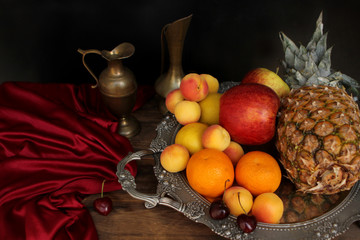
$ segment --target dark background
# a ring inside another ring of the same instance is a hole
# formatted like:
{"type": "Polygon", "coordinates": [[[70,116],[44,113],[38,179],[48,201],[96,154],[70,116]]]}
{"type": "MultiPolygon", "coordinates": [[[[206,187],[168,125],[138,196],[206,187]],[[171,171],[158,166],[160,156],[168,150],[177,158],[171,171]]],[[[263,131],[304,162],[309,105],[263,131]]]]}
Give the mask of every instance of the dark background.
{"type": "MultiPolygon", "coordinates": [[[[332,67],[356,79],[360,79],[360,54],[359,7],[356,1],[318,1],[314,0],[292,1],[245,1],[241,0],[229,1],[211,0],[207,1],[185,0],[181,1],[159,0],[148,1],[80,0],[19,0],[0,0],[0,83],[8,81],[58,82],[75,83],[93,83],[94,81],[82,64],[77,48],[88,49],[111,50],[120,43],[127,41],[132,43],[136,49],[135,54],[123,63],[135,73],[138,83],[154,84],[160,73],[160,61],[161,57],[160,36],[162,27],[166,24],[187,16],[194,14],[184,43],[183,66],[185,72],[211,73],[221,81],[239,81],[248,70],[257,67],[265,67],[275,71],[284,55],[278,33],[282,31],[297,43],[307,44],[315,28],[315,23],[322,10],[324,17],[324,31],[329,32],[328,46],[334,45],[332,56],[332,67]]],[[[97,55],[90,57],[86,60],[97,76],[106,65],[106,61],[97,55]]]]}

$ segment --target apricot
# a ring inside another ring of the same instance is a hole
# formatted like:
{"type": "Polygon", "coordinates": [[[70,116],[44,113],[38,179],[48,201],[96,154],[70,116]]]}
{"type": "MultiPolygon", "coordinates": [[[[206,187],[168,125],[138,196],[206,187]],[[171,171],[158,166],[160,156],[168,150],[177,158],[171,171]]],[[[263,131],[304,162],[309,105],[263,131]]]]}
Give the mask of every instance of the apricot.
{"type": "Polygon", "coordinates": [[[280,197],[279,197],[274,193],[262,193],[255,198],[252,209],[252,213],[256,218],[258,222],[271,223],[275,224],[280,222],[281,219],[284,211],[284,207],[283,202],[280,197]]]}
{"type": "Polygon", "coordinates": [[[160,162],[163,168],[169,172],[176,173],[174,172],[179,172],[185,169],[187,164],[190,157],[190,155],[187,149],[183,146],[179,144],[173,144],[168,146],[162,151],[162,152],[160,156],[160,162]]]}
{"type": "Polygon", "coordinates": [[[230,210],[230,214],[237,216],[241,214],[248,214],[250,211],[253,205],[253,197],[251,193],[246,189],[242,187],[238,186],[232,186],[226,190],[223,196],[223,200],[227,206],[230,210]]]}
{"type": "Polygon", "coordinates": [[[202,144],[204,148],[217,149],[215,150],[223,151],[229,146],[231,139],[230,135],[226,129],[221,126],[217,124],[216,124],[209,126],[204,132],[202,136],[202,144]]]}
{"type": "Polygon", "coordinates": [[[175,89],[173,90],[167,94],[165,101],[165,103],[166,107],[169,112],[174,113],[175,108],[176,104],[184,100],[184,98],[181,93],[180,89],[175,89]]]}
{"type": "Polygon", "coordinates": [[[180,83],[180,89],[182,94],[186,100],[198,102],[204,99],[208,94],[208,85],[205,79],[201,78],[199,74],[194,73],[190,73],[190,74],[185,75],[182,79],[180,83]]]}
{"type": "Polygon", "coordinates": [[[244,151],[241,145],[238,143],[234,141],[231,141],[229,145],[224,151],[224,153],[228,155],[228,156],[231,160],[235,167],[240,158],[244,155],[244,151]]]}
{"type": "Polygon", "coordinates": [[[190,123],[197,122],[200,118],[201,114],[201,110],[200,106],[197,102],[185,100],[181,101],[182,102],[177,103],[174,110],[174,114],[176,119],[180,124],[185,125],[190,123]]]}
{"type": "Polygon", "coordinates": [[[217,93],[219,88],[219,82],[216,78],[209,74],[200,74],[200,77],[204,79],[206,80],[204,81],[206,81],[208,85],[209,93],[217,93]]]}

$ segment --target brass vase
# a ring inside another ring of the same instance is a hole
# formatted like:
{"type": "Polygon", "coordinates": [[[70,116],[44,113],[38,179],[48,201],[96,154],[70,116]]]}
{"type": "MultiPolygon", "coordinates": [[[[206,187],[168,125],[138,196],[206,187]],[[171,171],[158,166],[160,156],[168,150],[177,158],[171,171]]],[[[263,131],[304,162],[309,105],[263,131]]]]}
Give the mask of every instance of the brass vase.
{"type": "Polygon", "coordinates": [[[168,93],[174,89],[179,88],[182,77],[183,78],[184,74],[182,66],[182,55],[184,42],[189,25],[192,18],[192,14],[186,17],[175,21],[166,25],[162,28],[161,37],[162,63],[161,61],[161,73],[160,77],[156,80],[155,85],[155,90],[161,97],[165,98],[168,93]],[[169,57],[169,67],[167,72],[164,72],[165,54],[165,39],[166,41],[169,57]]]}
{"type": "Polygon", "coordinates": [[[135,49],[132,44],[126,42],[121,44],[120,44],[111,51],[104,50],[100,51],[95,49],[85,50],[77,49],[82,55],[82,61],[85,68],[86,68],[96,81],[96,85],[92,86],[94,88],[98,87],[104,102],[111,112],[119,118],[119,122],[118,133],[121,135],[129,138],[134,136],[140,132],[140,125],[136,118],[131,115],[131,113],[136,101],[137,87],[136,79],[132,71],[123,65],[122,60],[133,55],[135,49]],[[108,66],[100,74],[98,79],[85,62],[85,56],[90,53],[94,53],[99,55],[108,61],[108,66]]]}

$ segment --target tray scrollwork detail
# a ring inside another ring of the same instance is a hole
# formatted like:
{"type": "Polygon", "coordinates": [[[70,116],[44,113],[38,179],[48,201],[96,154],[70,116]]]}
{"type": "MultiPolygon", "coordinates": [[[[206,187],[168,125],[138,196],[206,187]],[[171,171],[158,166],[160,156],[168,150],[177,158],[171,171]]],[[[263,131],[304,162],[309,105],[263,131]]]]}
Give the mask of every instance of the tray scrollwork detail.
{"type": "MultiPolygon", "coordinates": [[[[360,220],[360,182],[356,183],[340,203],[327,212],[315,218],[296,223],[268,224],[259,222],[255,231],[249,234],[243,233],[237,226],[235,216],[230,215],[229,217],[223,220],[213,220],[209,215],[210,202],[194,191],[189,185],[186,179],[184,172],[176,173],[170,173],[164,170],[160,163],[160,154],[165,147],[173,143],[177,132],[181,127],[173,115],[169,114],[159,123],[156,129],[157,135],[150,145],[149,149],[133,153],[129,153],[117,166],[117,176],[124,190],[128,192],[132,197],[145,201],[145,207],[152,208],[158,205],[164,205],[172,208],[182,213],[191,220],[206,225],[215,233],[228,239],[237,240],[285,239],[300,240],[306,240],[310,239],[321,240],[333,239],[346,231],[352,223],[360,220]],[[134,160],[139,160],[146,155],[153,155],[155,162],[153,169],[158,182],[157,191],[154,195],[140,193],[136,189],[136,185],[134,177],[125,169],[126,164],[134,160]]],[[[238,83],[226,82],[220,86],[220,91],[222,92],[238,83]]]]}

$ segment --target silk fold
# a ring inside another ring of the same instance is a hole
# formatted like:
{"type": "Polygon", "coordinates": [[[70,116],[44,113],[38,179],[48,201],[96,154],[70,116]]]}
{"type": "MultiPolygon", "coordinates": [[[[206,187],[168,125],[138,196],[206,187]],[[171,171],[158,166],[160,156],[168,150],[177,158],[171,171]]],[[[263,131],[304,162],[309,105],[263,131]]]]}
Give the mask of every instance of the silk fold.
{"type": "MultiPolygon", "coordinates": [[[[116,165],[133,149],[128,139],[117,134],[118,123],[116,117],[111,114],[102,103],[100,93],[87,84],[76,85],[72,84],[12,82],[0,84],[0,224],[0,239],[8,240],[25,239],[35,240],[58,239],[90,240],[98,238],[94,224],[88,210],[82,202],[86,195],[100,193],[102,181],[106,180],[104,190],[106,192],[122,189],[116,178],[116,165]]],[[[138,108],[151,97],[154,92],[151,87],[139,87],[137,101],[134,110],[138,108]]],[[[136,175],[136,164],[132,161],[126,167],[132,175],[136,175]]]]}

